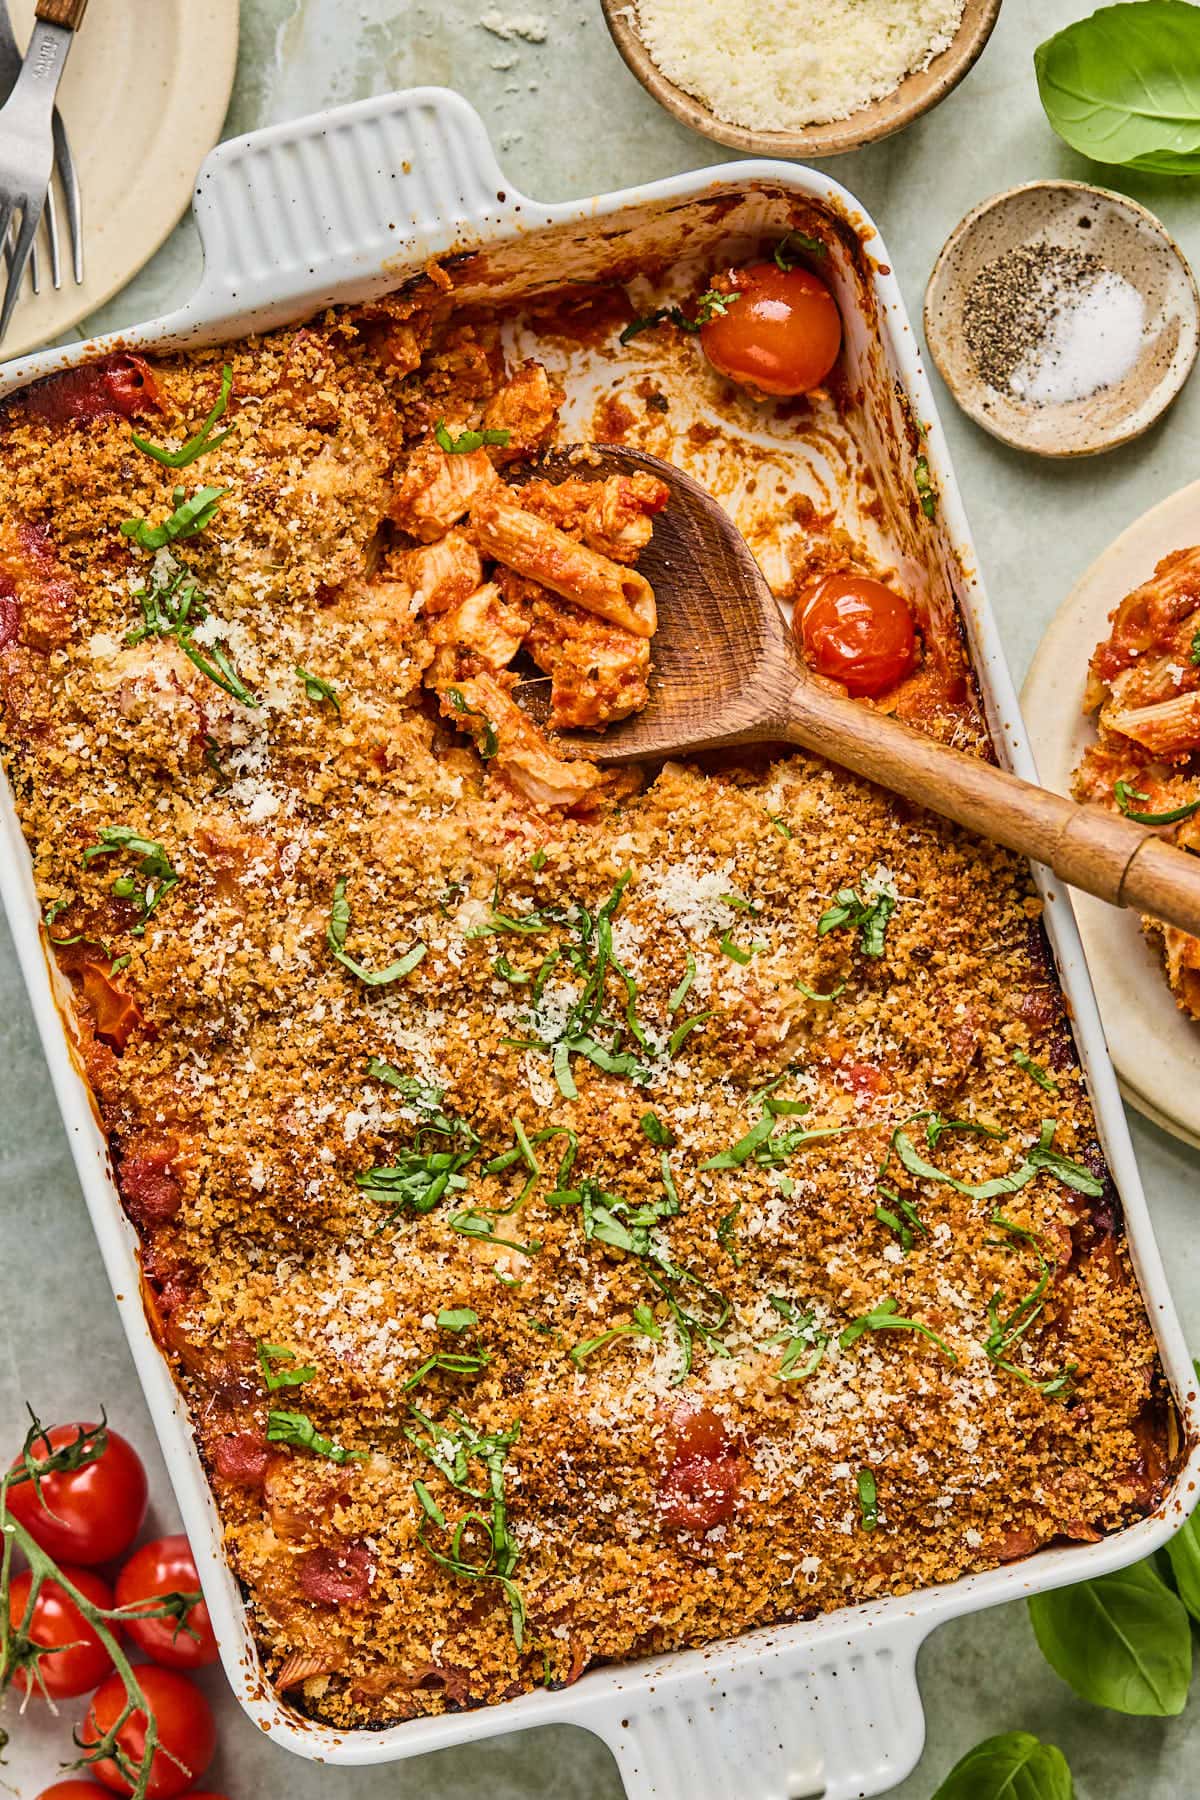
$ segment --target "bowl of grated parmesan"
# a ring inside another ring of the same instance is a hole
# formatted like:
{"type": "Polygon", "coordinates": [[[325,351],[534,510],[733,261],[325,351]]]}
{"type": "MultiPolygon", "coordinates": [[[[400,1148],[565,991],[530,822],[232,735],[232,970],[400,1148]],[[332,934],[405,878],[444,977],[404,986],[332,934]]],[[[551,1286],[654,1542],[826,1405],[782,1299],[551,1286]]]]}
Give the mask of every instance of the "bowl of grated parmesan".
{"type": "Polygon", "coordinates": [[[736,149],[764,156],[807,157],[837,155],[898,131],[940,101],[965,76],[984,49],[999,13],[1001,0],[794,0],[602,0],[603,13],[619,53],[650,94],[689,127],[736,149]]]}

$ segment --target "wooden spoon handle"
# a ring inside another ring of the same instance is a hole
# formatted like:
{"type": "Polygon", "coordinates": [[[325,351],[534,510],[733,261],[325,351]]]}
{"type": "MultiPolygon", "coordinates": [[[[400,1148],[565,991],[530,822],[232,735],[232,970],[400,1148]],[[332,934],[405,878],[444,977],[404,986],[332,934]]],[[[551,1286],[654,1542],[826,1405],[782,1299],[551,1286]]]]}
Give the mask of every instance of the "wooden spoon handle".
{"type": "Polygon", "coordinates": [[[82,23],[88,0],[37,0],[35,11],[37,19],[76,30],[82,23]]]}
{"type": "Polygon", "coordinates": [[[983,836],[1050,867],[1064,881],[1115,905],[1135,907],[1194,935],[1200,935],[1200,859],[1172,846],[1148,828],[1098,807],[1080,805],[921,734],[898,721],[803,678],[795,688],[785,729],[786,737],[983,836]]]}

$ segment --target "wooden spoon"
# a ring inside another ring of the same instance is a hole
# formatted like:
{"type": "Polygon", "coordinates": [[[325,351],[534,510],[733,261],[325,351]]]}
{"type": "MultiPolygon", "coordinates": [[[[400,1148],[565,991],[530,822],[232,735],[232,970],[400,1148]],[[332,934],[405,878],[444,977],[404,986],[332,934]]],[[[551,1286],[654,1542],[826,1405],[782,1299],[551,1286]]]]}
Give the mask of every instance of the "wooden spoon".
{"type": "MultiPolygon", "coordinates": [[[[1200,936],[1200,860],[1160,839],[1152,829],[1094,806],[1080,805],[928,737],[861,701],[851,700],[809,674],[778,606],[749,548],[719,503],[692,478],[654,456],[628,447],[603,445],[554,453],[513,479],[602,479],[616,473],[648,472],[666,483],[672,495],[637,566],[655,589],[658,617],[650,701],[643,711],[599,734],[575,733],[562,740],[596,763],[618,764],[739,745],[791,743],[819,754],[997,843],[1048,866],[1064,881],[1116,905],[1132,907],[1200,936]]],[[[541,699],[532,682],[518,699],[541,699]]]]}

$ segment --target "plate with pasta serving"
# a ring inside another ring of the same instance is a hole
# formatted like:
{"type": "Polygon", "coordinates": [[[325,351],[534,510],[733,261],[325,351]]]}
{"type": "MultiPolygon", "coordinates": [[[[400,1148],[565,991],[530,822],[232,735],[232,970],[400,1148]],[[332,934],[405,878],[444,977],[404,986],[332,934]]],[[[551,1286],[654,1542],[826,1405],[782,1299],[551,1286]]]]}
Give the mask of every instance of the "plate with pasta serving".
{"type": "MultiPolygon", "coordinates": [[[[1023,705],[1043,781],[1051,786],[1158,828],[1164,838],[1200,854],[1200,483],[1192,483],[1135,521],[1083,575],[1045,634],[1023,688],[1023,705]]],[[[1139,1111],[1184,1140],[1200,1146],[1200,940],[1077,893],[1074,902],[1111,1051],[1125,1096],[1139,1111]]]]}

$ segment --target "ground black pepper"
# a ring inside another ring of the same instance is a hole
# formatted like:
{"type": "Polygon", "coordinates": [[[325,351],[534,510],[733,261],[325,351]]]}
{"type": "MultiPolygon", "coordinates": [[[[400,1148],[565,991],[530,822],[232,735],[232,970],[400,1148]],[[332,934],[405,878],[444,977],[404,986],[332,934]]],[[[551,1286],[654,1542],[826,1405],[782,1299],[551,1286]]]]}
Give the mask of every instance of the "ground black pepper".
{"type": "Polygon", "coordinates": [[[1100,258],[1045,241],[1016,247],[984,264],[970,285],[964,306],[963,332],[982,379],[999,392],[1010,392],[1012,372],[1046,339],[1064,299],[1100,274],[1103,268],[1100,258]]]}

